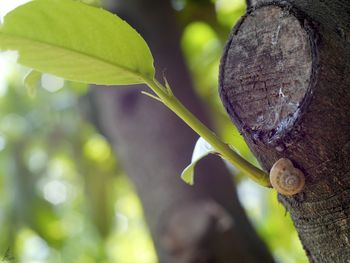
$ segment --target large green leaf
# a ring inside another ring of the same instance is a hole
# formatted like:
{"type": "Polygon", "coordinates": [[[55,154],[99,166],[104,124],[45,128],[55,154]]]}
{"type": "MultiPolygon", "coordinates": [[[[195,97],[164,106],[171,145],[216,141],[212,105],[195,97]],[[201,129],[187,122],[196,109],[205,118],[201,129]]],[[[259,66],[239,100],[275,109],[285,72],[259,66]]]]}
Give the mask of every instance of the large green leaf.
{"type": "Polygon", "coordinates": [[[153,59],[150,50],[141,36],[130,26],[118,17],[102,9],[93,7],[70,0],[35,0],[17,8],[5,16],[4,23],[0,29],[0,50],[19,50],[19,62],[38,71],[54,74],[69,80],[87,83],[110,85],[116,84],[131,84],[144,83],[143,78],[153,79],[154,75],[153,59]]]}

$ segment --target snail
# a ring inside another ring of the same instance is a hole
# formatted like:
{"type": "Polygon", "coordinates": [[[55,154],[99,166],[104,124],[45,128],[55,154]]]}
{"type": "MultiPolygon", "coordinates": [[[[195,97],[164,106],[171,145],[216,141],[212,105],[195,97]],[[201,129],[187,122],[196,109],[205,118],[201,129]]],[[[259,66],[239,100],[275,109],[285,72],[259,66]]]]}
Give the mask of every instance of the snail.
{"type": "Polygon", "coordinates": [[[302,191],[304,187],[305,183],[305,177],[302,171],[294,167],[293,163],[289,159],[285,158],[281,158],[273,165],[270,171],[270,181],[272,186],[281,194],[289,196],[294,195],[302,191]]]}

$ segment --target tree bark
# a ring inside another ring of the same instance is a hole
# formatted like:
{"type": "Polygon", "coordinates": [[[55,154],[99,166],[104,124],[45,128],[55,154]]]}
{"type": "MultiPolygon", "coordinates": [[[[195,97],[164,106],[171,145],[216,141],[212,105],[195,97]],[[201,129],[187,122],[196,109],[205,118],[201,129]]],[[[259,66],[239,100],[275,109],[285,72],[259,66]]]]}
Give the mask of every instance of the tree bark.
{"type": "Polygon", "coordinates": [[[308,1],[296,0],[287,2],[283,1],[263,2],[252,7],[233,30],[222,58],[220,73],[220,93],[223,103],[232,119],[241,132],[263,168],[268,171],[279,158],[288,158],[306,175],[306,186],[302,192],[291,197],[279,195],[279,199],[290,213],[310,261],[315,262],[349,262],[350,256],[350,122],[350,90],[348,78],[350,67],[349,59],[350,51],[350,2],[345,0],[331,1],[323,0],[308,1]]]}
{"type": "MultiPolygon", "coordinates": [[[[140,94],[140,90],[147,89],[143,86],[130,86],[126,87],[102,87],[94,88],[90,97],[96,116],[97,125],[108,138],[118,156],[118,160],[135,186],[143,205],[146,218],[153,238],[160,262],[235,262],[274,262],[264,245],[257,236],[238,201],[232,179],[220,161],[214,158],[207,161],[197,169],[197,179],[194,187],[187,186],[180,179],[181,170],[187,165],[197,136],[162,104],[140,94]]],[[[208,123],[207,117],[193,91],[190,78],[183,59],[179,45],[179,35],[176,29],[173,11],[168,1],[160,0],[146,1],[142,0],[112,1],[109,8],[128,21],[143,35],[150,46],[155,58],[157,71],[161,73],[166,69],[166,76],[174,89],[174,93],[195,113],[205,122],[208,123]]]]}

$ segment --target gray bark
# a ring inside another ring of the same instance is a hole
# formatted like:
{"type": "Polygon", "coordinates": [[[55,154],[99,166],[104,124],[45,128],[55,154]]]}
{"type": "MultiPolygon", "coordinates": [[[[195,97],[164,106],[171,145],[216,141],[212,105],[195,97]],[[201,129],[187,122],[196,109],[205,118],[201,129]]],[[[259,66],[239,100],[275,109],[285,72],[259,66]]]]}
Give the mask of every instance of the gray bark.
{"type": "Polygon", "coordinates": [[[220,72],[220,94],[227,111],[244,136],[251,149],[266,171],[270,170],[275,161],[283,157],[289,158],[306,175],[306,186],[302,192],[292,197],[279,195],[279,199],[290,213],[304,247],[311,262],[350,262],[350,160],[350,89],[347,77],[350,72],[349,56],[350,52],[349,36],[350,32],[350,1],[295,1],[277,1],[259,4],[248,11],[247,14],[233,30],[223,56],[220,72]]]}
{"type": "MultiPolygon", "coordinates": [[[[118,160],[135,186],[143,204],[145,215],[156,247],[160,262],[273,262],[272,258],[250,224],[238,200],[231,177],[219,160],[214,158],[208,160],[197,168],[197,179],[194,188],[182,183],[179,175],[190,159],[192,150],[197,136],[162,104],[140,94],[140,90],[146,90],[145,86],[129,86],[127,87],[102,87],[94,88],[90,97],[96,116],[97,125],[108,138],[118,156],[118,160]]],[[[161,73],[166,69],[166,76],[174,89],[174,93],[198,116],[208,124],[207,117],[193,91],[190,78],[180,51],[179,42],[179,35],[177,31],[173,12],[168,1],[160,0],[149,1],[139,0],[111,2],[109,7],[134,26],[147,39],[155,58],[157,71],[161,73]]]]}

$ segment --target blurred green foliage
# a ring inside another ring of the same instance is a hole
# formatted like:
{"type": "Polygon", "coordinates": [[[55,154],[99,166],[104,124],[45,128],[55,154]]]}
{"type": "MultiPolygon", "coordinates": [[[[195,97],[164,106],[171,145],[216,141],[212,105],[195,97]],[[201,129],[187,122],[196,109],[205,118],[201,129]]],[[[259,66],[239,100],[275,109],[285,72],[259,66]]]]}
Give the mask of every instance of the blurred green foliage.
{"type": "MultiPolygon", "coordinates": [[[[0,160],[1,166],[0,175],[0,223],[1,227],[0,244],[0,256],[9,248],[16,261],[23,262],[155,262],[155,253],[143,219],[142,210],[137,196],[116,163],[111,149],[104,137],[97,133],[82,110],[80,97],[86,92],[86,86],[66,82],[63,88],[63,80],[45,74],[41,82],[44,88],[38,89],[35,97],[28,97],[22,82],[26,69],[7,63],[7,67],[12,66],[11,75],[8,76],[8,87],[4,87],[0,99],[0,141],[1,151],[0,160]]],[[[1,54],[4,61],[9,53],[1,54]]]]}
{"type": "MultiPolygon", "coordinates": [[[[28,70],[9,62],[10,54],[0,54],[0,259],[18,262],[63,262],[86,263],[93,262],[152,263],[156,262],[155,252],[144,220],[140,202],[134,190],[121,170],[106,139],[95,130],[84,111],[84,96],[87,86],[64,82],[60,79],[47,75],[43,76],[35,97],[28,96],[23,84],[23,78],[28,70]],[[6,85],[1,81],[4,77],[7,81],[6,85]]],[[[228,142],[234,145],[239,152],[252,162],[256,162],[239,133],[228,118],[217,95],[217,82],[219,59],[231,27],[245,10],[245,3],[241,0],[174,0],[173,5],[178,13],[179,23],[183,25],[182,45],[198,94],[208,106],[218,133],[228,142]],[[192,21],[182,14],[198,12],[202,8],[209,8],[215,16],[208,18],[208,13],[200,14],[192,21]]],[[[278,202],[274,191],[261,188],[238,174],[236,179],[240,199],[258,232],[265,241],[278,261],[287,263],[307,261],[291,221],[284,209],[278,202]]]]}

